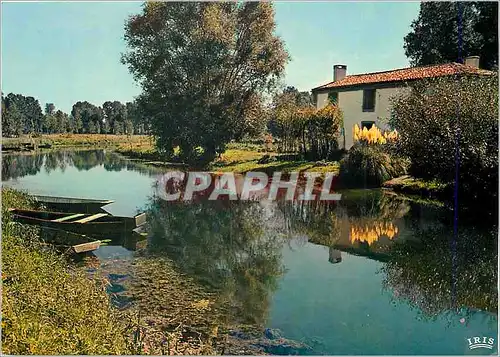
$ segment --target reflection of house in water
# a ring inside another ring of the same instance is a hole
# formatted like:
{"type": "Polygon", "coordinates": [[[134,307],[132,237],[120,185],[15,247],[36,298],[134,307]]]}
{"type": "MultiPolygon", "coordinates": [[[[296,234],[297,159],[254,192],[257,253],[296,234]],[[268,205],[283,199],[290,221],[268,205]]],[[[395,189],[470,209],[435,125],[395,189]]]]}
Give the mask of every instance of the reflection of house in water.
{"type": "Polygon", "coordinates": [[[341,251],[334,248],[335,247],[330,247],[329,250],[329,262],[333,264],[339,263],[342,261],[341,252],[341,251]]]}

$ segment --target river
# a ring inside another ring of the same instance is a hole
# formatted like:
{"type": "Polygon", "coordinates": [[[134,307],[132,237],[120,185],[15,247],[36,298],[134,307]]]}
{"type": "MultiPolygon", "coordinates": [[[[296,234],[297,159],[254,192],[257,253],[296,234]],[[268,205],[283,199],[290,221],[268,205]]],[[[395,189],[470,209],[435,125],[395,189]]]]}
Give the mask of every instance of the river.
{"type": "MultiPolygon", "coordinates": [[[[497,227],[460,226],[458,240],[453,244],[452,214],[438,205],[419,203],[377,190],[354,190],[342,192],[342,200],[335,204],[285,202],[249,202],[209,201],[190,203],[169,203],[156,198],[154,184],[165,169],[145,167],[105,150],[57,151],[45,153],[2,156],[2,184],[37,194],[116,200],[105,209],[113,215],[133,215],[139,211],[147,211],[151,229],[145,250],[171,258],[183,272],[215,286],[233,299],[241,321],[279,330],[283,337],[304,343],[311,348],[298,352],[302,354],[365,355],[440,355],[493,354],[497,349],[497,227]],[[494,349],[470,349],[468,340],[474,337],[494,337],[494,349]]],[[[136,252],[121,245],[107,245],[98,249],[95,254],[104,265],[136,260],[136,252]]]]}

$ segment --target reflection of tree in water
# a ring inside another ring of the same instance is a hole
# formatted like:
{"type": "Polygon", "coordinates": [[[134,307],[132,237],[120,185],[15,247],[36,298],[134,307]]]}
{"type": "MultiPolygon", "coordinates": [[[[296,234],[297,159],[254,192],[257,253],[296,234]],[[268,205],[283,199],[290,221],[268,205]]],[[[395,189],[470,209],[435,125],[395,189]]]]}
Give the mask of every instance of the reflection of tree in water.
{"type": "Polygon", "coordinates": [[[30,154],[10,155],[4,155],[2,165],[2,180],[14,179],[30,175],[35,175],[43,169],[48,174],[56,170],[65,171],[67,167],[74,167],[80,171],[87,171],[102,164],[107,171],[120,171],[126,169],[140,172],[148,175],[159,171],[157,169],[151,168],[126,160],[115,154],[101,150],[82,150],[78,151],[72,150],[58,150],[49,152],[30,154]]]}
{"type": "Polygon", "coordinates": [[[242,323],[262,324],[267,314],[270,294],[276,287],[277,279],[283,272],[281,257],[282,240],[271,230],[266,229],[266,221],[263,207],[256,202],[209,201],[194,203],[155,201],[151,203],[148,214],[152,235],[148,248],[150,254],[166,254],[182,271],[195,276],[219,290],[224,300],[231,302],[242,323]]]}
{"type": "Polygon", "coordinates": [[[386,237],[385,241],[394,239],[399,232],[399,228],[395,225],[394,221],[403,217],[409,212],[410,207],[407,202],[388,195],[379,190],[347,191],[342,193],[342,200],[338,202],[314,201],[288,201],[278,202],[278,207],[284,216],[287,230],[294,234],[304,234],[308,236],[310,242],[327,246],[342,245],[361,247],[365,250],[371,245],[375,243],[382,237],[386,237]],[[345,235],[346,239],[341,239],[341,235],[345,235]]]}
{"type": "Polygon", "coordinates": [[[284,219],[284,227],[288,235],[306,235],[312,243],[330,246],[336,243],[340,234],[340,223],[338,215],[339,210],[338,203],[334,202],[318,201],[278,201],[277,205],[284,219]]]}
{"type": "Polygon", "coordinates": [[[471,229],[460,229],[456,249],[452,249],[451,241],[454,229],[432,228],[424,230],[416,227],[413,233],[420,241],[407,241],[394,245],[391,250],[391,259],[382,269],[385,274],[384,286],[391,291],[397,300],[402,300],[419,309],[424,316],[433,318],[443,313],[453,315],[457,309],[466,314],[473,314],[477,309],[497,314],[497,250],[496,229],[486,233],[471,229]],[[455,258],[455,265],[451,262],[455,258]]]}
{"type": "Polygon", "coordinates": [[[28,175],[34,175],[39,172],[43,165],[43,156],[39,155],[2,155],[2,180],[12,179],[16,179],[28,175]]]}

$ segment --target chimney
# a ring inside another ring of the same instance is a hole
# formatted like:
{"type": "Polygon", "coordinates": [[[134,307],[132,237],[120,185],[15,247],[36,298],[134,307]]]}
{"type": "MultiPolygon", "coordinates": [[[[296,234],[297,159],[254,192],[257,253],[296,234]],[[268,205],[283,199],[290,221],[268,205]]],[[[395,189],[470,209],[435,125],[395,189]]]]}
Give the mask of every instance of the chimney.
{"type": "Polygon", "coordinates": [[[345,78],[347,69],[347,66],[345,65],[334,65],[333,68],[333,80],[334,82],[339,81],[345,78]]]}
{"type": "Polygon", "coordinates": [[[465,58],[465,65],[471,66],[472,67],[479,68],[479,63],[480,57],[478,56],[469,56],[465,58]]]}

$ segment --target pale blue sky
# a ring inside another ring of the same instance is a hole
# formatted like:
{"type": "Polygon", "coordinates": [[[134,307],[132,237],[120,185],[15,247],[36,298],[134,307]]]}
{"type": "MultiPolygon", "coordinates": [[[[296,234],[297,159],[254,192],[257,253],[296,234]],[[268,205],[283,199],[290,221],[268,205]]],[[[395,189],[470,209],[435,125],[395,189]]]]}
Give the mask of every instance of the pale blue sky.
{"type": "MultiPolygon", "coordinates": [[[[57,107],[69,113],[74,102],[86,100],[100,106],[105,100],[131,101],[140,91],[125,66],[120,63],[120,54],[126,49],[123,37],[123,27],[127,16],[140,12],[141,2],[53,2],[49,3],[2,3],[2,91],[6,94],[10,92],[33,96],[38,99],[43,107],[45,102],[53,102],[57,107]]],[[[284,40],[292,58],[286,69],[286,83],[302,90],[307,90],[332,80],[332,64],[347,64],[349,74],[386,70],[408,66],[403,47],[403,38],[409,31],[411,21],[418,15],[419,2],[344,2],[277,2],[275,6],[276,12],[277,32],[284,40]]]]}

